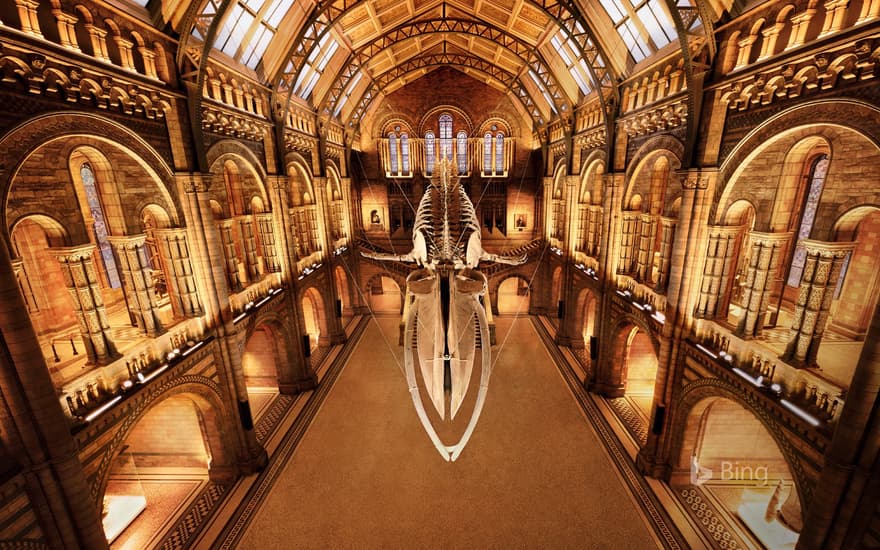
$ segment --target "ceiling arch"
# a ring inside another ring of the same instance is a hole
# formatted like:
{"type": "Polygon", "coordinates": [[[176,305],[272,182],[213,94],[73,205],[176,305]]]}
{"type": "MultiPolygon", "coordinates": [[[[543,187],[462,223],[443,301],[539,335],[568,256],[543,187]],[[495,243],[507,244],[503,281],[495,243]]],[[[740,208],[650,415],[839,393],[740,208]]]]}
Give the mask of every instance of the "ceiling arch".
{"type": "MultiPolygon", "coordinates": [[[[713,11],[694,0],[439,0],[192,0],[180,21],[181,37],[178,59],[183,77],[195,80],[194,90],[202,89],[208,57],[217,48],[255,71],[257,78],[273,88],[273,105],[280,110],[278,119],[283,120],[294,96],[311,104],[325,116],[342,117],[356,125],[366,106],[385,94],[379,84],[388,82],[386,73],[411,78],[415,71],[401,68],[415,58],[453,53],[445,61],[470,60],[459,68],[464,73],[477,72],[495,82],[512,82],[507,74],[498,79],[500,72],[516,74],[520,84],[508,86],[539,126],[561,115],[586,95],[598,99],[607,134],[611,135],[618,101],[617,77],[627,74],[639,58],[633,58],[634,44],[641,45],[643,59],[647,43],[654,48],[678,38],[689,70],[692,66],[693,39],[701,33],[712,34],[705,15],[713,11]],[[482,46],[494,41],[495,54],[476,53],[477,58],[514,61],[499,71],[482,70],[474,56],[460,55],[448,46],[463,37],[482,46]],[[426,42],[432,46],[398,56],[398,49],[426,42]],[[370,57],[370,53],[390,58],[380,70],[370,57]],[[321,69],[303,72],[319,53],[321,69]],[[356,103],[359,107],[339,109],[344,102],[356,103]],[[295,89],[306,73],[308,85],[295,89]],[[653,39],[660,28],[667,38],[653,39]],[[357,91],[351,81],[359,79],[357,91]]],[[[200,110],[198,98],[190,105],[200,110]]],[[[715,45],[706,37],[703,44],[715,45]]]]}
{"type": "MultiPolygon", "coordinates": [[[[450,53],[449,48],[468,51],[474,49],[487,54],[486,58],[513,75],[519,80],[530,74],[540,93],[554,112],[563,112],[571,109],[572,98],[566,94],[544,57],[537,48],[507,34],[501,29],[481,22],[455,19],[433,19],[404,25],[364,45],[352,53],[351,57],[344,65],[346,69],[335,75],[329,90],[317,108],[327,114],[339,115],[343,103],[356,85],[352,82],[362,77],[365,70],[371,74],[366,89],[375,88],[382,90],[394,80],[384,77],[388,72],[378,72],[376,68],[381,68],[375,60],[387,55],[392,65],[389,70],[394,72],[395,66],[427,53],[450,53]],[[407,58],[390,51],[395,49],[408,50],[418,50],[407,58]],[[407,48],[407,43],[415,40],[421,43],[415,48],[407,48]],[[430,37],[443,37],[441,45],[430,37]],[[500,56],[502,50],[508,55],[500,56]]],[[[513,89],[508,80],[504,80],[506,88],[513,89]]],[[[528,88],[520,81],[516,88],[528,88]]]]}

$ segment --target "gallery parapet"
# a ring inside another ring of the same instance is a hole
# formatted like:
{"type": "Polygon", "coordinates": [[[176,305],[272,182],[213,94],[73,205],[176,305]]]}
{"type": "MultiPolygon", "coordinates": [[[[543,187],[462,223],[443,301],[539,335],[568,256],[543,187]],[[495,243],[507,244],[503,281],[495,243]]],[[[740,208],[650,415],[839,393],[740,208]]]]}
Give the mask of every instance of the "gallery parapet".
{"type": "Polygon", "coordinates": [[[774,357],[770,359],[749,346],[745,346],[735,336],[715,330],[702,330],[698,328],[686,340],[715,366],[735,375],[757,391],[765,395],[814,428],[827,432],[831,431],[839,416],[845,400],[845,391],[802,369],[795,369],[774,357]]]}

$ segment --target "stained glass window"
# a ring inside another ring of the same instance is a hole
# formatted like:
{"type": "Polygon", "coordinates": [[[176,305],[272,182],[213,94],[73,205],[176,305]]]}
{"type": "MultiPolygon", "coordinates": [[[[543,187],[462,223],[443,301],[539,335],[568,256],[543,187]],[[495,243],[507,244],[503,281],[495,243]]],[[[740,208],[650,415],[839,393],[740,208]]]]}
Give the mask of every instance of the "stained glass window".
{"type": "Polygon", "coordinates": [[[121,284],[117,267],[111,246],[108,240],[108,233],[106,221],[100,201],[94,173],[89,164],[85,163],[81,166],[80,173],[81,179],[84,187],[86,199],[92,217],[94,221],[94,231],[101,259],[104,265],[110,287],[119,288],[121,284]]]}
{"type": "Polygon", "coordinates": [[[404,132],[400,137],[402,165],[402,174],[409,174],[409,158],[408,135],[404,132]]]}
{"type": "Polygon", "coordinates": [[[800,285],[806,258],[806,251],[802,244],[803,239],[808,239],[813,226],[829,163],[827,155],[822,155],[814,160],[810,173],[810,186],[804,206],[801,220],[797,235],[797,242],[787,282],[788,286],[796,287],[800,285]]]}
{"type": "Polygon", "coordinates": [[[503,133],[499,132],[496,136],[495,161],[495,171],[497,175],[503,174],[504,170],[504,137],[503,133]]]}
{"type": "Polygon", "coordinates": [[[428,131],[425,135],[426,166],[426,175],[432,175],[435,162],[435,136],[432,131],[428,131]]]}
{"type": "Polygon", "coordinates": [[[492,134],[487,132],[484,136],[483,168],[483,172],[488,174],[492,172],[492,134]]]}
{"type": "Polygon", "coordinates": [[[457,134],[457,157],[458,173],[462,175],[467,173],[467,134],[463,131],[459,131],[457,134]]]}
{"type": "Polygon", "coordinates": [[[393,174],[397,174],[398,170],[397,142],[397,138],[396,134],[392,133],[389,136],[389,149],[390,171],[393,174]]]}
{"type": "Polygon", "coordinates": [[[444,114],[439,117],[440,143],[440,159],[449,159],[452,155],[452,115],[444,114]]]}

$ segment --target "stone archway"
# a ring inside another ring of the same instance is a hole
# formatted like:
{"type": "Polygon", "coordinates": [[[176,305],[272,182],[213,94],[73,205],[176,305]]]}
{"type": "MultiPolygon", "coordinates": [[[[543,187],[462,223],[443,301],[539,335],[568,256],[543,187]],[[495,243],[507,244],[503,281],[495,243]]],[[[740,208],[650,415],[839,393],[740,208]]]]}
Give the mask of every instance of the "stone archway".
{"type": "Polygon", "coordinates": [[[530,299],[530,290],[528,282],[524,277],[517,275],[512,275],[503,279],[498,285],[496,291],[496,298],[494,302],[497,311],[499,315],[525,315],[529,313],[530,299]]]}
{"type": "Polygon", "coordinates": [[[679,497],[685,499],[687,506],[701,500],[711,502],[717,519],[727,524],[730,532],[747,533],[766,548],[794,548],[803,523],[799,482],[787,457],[780,446],[778,438],[755,413],[753,409],[725,392],[698,391],[682,402],[687,409],[681,411],[673,441],[678,444],[674,451],[673,468],[670,483],[679,497]]]}
{"type": "Polygon", "coordinates": [[[194,500],[210,481],[228,482],[236,475],[236,469],[229,436],[223,429],[224,418],[215,394],[197,384],[184,384],[158,395],[143,411],[120,428],[107,460],[102,462],[100,489],[104,528],[108,539],[119,537],[116,547],[150,547],[162,536],[179,508],[194,500]]]}
{"type": "Polygon", "coordinates": [[[368,299],[370,309],[373,314],[401,314],[403,310],[403,302],[405,285],[387,273],[383,272],[375,275],[368,280],[366,287],[366,292],[368,299]]]}
{"type": "Polygon", "coordinates": [[[309,338],[310,348],[313,349],[319,346],[326,347],[330,344],[328,327],[326,317],[324,299],[319,291],[314,287],[309,287],[303,292],[301,302],[302,306],[303,322],[305,333],[309,338]]]}

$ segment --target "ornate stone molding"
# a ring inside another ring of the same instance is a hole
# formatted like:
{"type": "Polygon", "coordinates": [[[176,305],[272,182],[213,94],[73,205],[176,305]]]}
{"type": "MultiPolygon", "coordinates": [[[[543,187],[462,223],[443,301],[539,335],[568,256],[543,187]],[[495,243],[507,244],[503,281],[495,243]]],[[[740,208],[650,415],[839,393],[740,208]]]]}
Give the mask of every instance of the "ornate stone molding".
{"type": "Polygon", "coordinates": [[[142,234],[138,235],[114,236],[108,236],[107,239],[114,248],[128,250],[133,250],[143,246],[145,244],[146,234],[142,234]]]}
{"type": "Polygon", "coordinates": [[[97,247],[92,243],[85,244],[68,247],[59,247],[49,248],[48,251],[56,257],[60,263],[69,263],[92,258],[94,252],[97,247]]]}
{"type": "Polygon", "coordinates": [[[212,177],[212,174],[186,173],[178,173],[174,176],[180,183],[186,193],[203,193],[209,190],[212,177]]]}
{"type": "Polygon", "coordinates": [[[149,119],[164,118],[172,108],[173,98],[162,90],[121,76],[100,73],[91,68],[78,66],[60,59],[16,49],[6,44],[0,44],[0,81],[7,86],[22,83],[31,94],[62,98],[69,103],[90,103],[101,109],[113,109],[128,115],[141,115],[149,119]]]}
{"type": "Polygon", "coordinates": [[[819,241],[808,239],[802,239],[799,244],[805,248],[808,254],[815,255],[824,258],[843,258],[856,247],[857,242],[831,242],[819,241]]]}
{"type": "Polygon", "coordinates": [[[800,59],[778,65],[761,73],[738,79],[721,89],[721,101],[727,103],[728,109],[743,111],[755,107],[767,105],[779,100],[797,98],[824,90],[841,87],[849,83],[855,83],[875,78],[880,56],[877,52],[878,38],[866,38],[832,51],[825,51],[800,59]]]}

